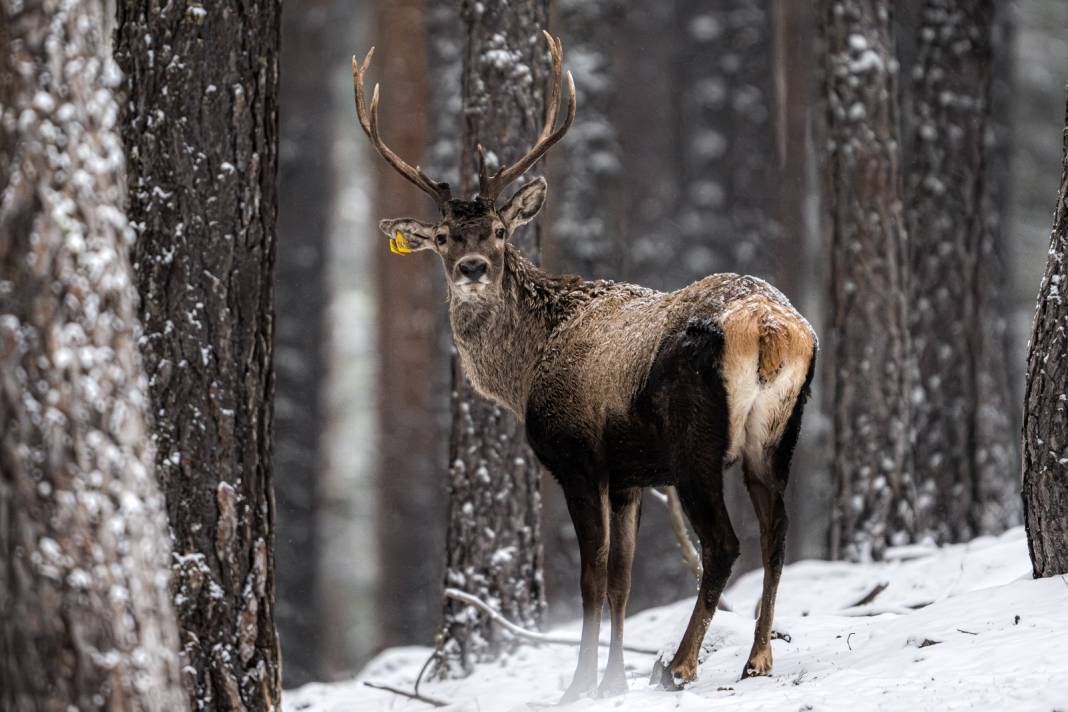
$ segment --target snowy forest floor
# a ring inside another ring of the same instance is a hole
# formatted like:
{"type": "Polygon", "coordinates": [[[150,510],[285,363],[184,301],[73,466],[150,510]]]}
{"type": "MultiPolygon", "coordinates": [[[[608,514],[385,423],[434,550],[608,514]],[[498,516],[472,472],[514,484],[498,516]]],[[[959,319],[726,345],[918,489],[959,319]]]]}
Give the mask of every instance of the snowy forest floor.
{"type": "MultiPolygon", "coordinates": [[[[648,686],[654,656],[626,653],[630,691],[623,697],[581,700],[562,709],[585,712],[616,710],[818,710],[1068,710],[1068,577],[1032,580],[1024,531],[1018,527],[1002,535],[942,548],[908,547],[893,550],[889,561],[875,564],[805,561],[786,566],[780,588],[774,629],[785,637],[773,641],[774,667],[771,677],[738,680],[752,641],[754,608],[760,592],[761,572],[746,573],[725,595],[735,612],[718,611],[704,641],[698,680],[682,692],[667,692],[648,686]]],[[[504,661],[480,666],[467,679],[422,683],[421,694],[451,702],[446,710],[480,712],[540,709],[559,700],[576,663],[577,647],[525,645],[504,661]]],[[[410,690],[429,649],[409,647],[387,650],[371,661],[354,681],[331,684],[312,684],[283,695],[284,712],[403,712],[433,709],[430,705],[363,685],[366,680],[410,690]]],[[[685,627],[693,603],[691,599],[633,614],[627,620],[625,643],[672,652],[685,627]]],[[[577,622],[553,632],[578,636],[577,622]]]]}

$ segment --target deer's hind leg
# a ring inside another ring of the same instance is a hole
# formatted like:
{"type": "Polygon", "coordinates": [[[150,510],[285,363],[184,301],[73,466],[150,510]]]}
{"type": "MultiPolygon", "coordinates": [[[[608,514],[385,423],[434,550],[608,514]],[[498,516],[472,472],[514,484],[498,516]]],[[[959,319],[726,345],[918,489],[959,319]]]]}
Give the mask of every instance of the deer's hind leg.
{"type": "MultiPolygon", "coordinates": [[[[777,442],[769,448],[761,446],[745,452],[743,459],[744,481],[758,519],[761,537],[761,549],[764,572],[762,591],[751,652],[742,672],[742,678],[770,674],[772,666],[771,634],[777,591],[784,562],[788,521],[785,503],[785,491],[787,486],[792,455],[798,439],[803,408],[808,392],[807,379],[777,442]]],[[[810,366],[808,379],[812,379],[810,366]]]]}
{"type": "Polygon", "coordinates": [[[681,503],[701,543],[703,571],[696,603],[684,635],[668,668],[662,670],[659,684],[666,689],[676,689],[682,684],[696,679],[698,656],[701,645],[735,561],[739,554],[739,542],[731,524],[722,491],[722,465],[720,461],[713,477],[696,481],[680,482],[677,486],[681,503]]]}
{"type": "Polygon", "coordinates": [[[770,674],[772,665],[771,632],[777,590],[785,557],[785,541],[788,522],[784,498],[785,482],[772,473],[764,462],[753,463],[747,457],[743,464],[744,481],[759,522],[762,560],[764,569],[763,584],[752,648],[742,673],[742,678],[770,674]]]}

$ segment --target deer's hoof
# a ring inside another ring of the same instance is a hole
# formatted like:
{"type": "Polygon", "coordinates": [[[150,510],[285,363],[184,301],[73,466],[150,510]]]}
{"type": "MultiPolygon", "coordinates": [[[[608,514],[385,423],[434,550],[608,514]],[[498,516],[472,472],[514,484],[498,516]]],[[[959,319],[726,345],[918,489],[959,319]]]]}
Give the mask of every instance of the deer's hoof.
{"type": "Polygon", "coordinates": [[[618,696],[628,692],[628,687],[625,675],[621,668],[617,673],[607,672],[598,688],[598,696],[602,698],[618,696]]]}
{"type": "Polygon", "coordinates": [[[772,667],[772,656],[770,649],[752,652],[746,664],[743,669],[741,679],[770,675],[772,667]]]}
{"type": "Polygon", "coordinates": [[[596,689],[596,680],[579,680],[577,679],[573,681],[559,701],[557,705],[567,705],[593,693],[596,689]]]}
{"type": "Polygon", "coordinates": [[[685,666],[679,666],[679,669],[673,670],[671,666],[665,665],[662,660],[658,660],[654,665],[650,681],[651,684],[667,691],[677,691],[682,689],[686,683],[691,682],[696,678],[696,670],[687,670],[685,666]]]}

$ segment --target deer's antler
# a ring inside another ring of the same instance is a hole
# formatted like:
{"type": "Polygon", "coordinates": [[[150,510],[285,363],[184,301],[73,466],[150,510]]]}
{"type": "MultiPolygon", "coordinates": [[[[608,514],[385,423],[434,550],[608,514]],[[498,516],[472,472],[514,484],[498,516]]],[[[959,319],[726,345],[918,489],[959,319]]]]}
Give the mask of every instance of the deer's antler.
{"type": "Polygon", "coordinates": [[[437,182],[428,177],[418,165],[414,167],[402,159],[386,145],[379,134],[378,117],[379,85],[376,83],[373,89],[369,112],[366,106],[364,84],[364,77],[372,59],[374,50],[372,46],[361,65],[357,63],[356,56],[352,57],[352,71],[357,115],[362,128],[379,154],[395,169],[407,179],[434,198],[439,208],[452,197],[448,183],[437,182]]]}
{"type": "Polygon", "coordinates": [[[562,41],[543,31],[550,49],[553,73],[550,98],[547,106],[544,126],[534,146],[521,158],[511,165],[501,167],[495,175],[489,176],[483,147],[478,145],[480,196],[495,201],[503,189],[524,173],[545,154],[547,150],[561,139],[570,127],[575,117],[576,109],[576,94],[574,82],[570,72],[567,73],[568,93],[567,113],[562,125],[554,130],[560,101],[563,67],[563,50],[562,41]]]}

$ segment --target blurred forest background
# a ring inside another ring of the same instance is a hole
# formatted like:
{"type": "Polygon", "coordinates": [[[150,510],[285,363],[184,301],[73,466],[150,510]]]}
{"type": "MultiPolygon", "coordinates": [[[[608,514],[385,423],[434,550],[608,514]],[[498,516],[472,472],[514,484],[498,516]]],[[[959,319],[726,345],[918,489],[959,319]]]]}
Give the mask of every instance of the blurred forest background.
{"type": "MultiPolygon", "coordinates": [[[[433,216],[431,204],[372,155],[355,119],[348,61],[376,44],[375,78],[383,82],[382,127],[387,143],[436,177],[458,182],[463,35],[457,2],[306,0],[286,4],[282,22],[276,368],[277,621],[286,655],[285,686],[346,677],[386,646],[430,643],[441,621],[451,343],[438,261],[422,255],[405,260],[390,254],[374,223],[381,217],[433,216]]],[[[541,219],[543,262],[549,269],[672,289],[714,271],[740,271],[765,277],[781,288],[820,331],[827,309],[829,260],[821,201],[819,35],[810,3],[782,0],[721,3],[710,0],[627,3],[622,0],[558,0],[549,27],[562,37],[580,101],[576,124],[548,160],[549,210],[541,219]]],[[[1050,212],[1060,172],[1068,7],[1062,0],[997,2],[993,106],[999,168],[997,182],[1012,392],[1009,418],[1014,438],[1019,429],[1026,343],[1049,237],[1050,212]]],[[[789,493],[791,559],[829,556],[832,494],[826,409],[810,407],[789,493]]],[[[695,581],[683,564],[663,506],[651,498],[644,503],[630,611],[692,595],[695,581]]],[[[578,608],[577,546],[561,495],[552,478],[543,478],[544,564],[550,621],[573,617],[578,608]]],[[[908,115],[909,70],[916,58],[920,2],[894,3],[903,115],[908,115]]],[[[735,575],[759,565],[757,535],[739,477],[730,477],[729,505],[744,548],[735,575]]],[[[814,399],[825,395],[818,378],[814,399]]]]}

